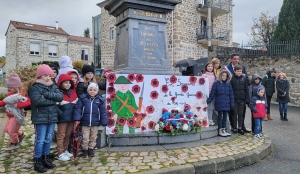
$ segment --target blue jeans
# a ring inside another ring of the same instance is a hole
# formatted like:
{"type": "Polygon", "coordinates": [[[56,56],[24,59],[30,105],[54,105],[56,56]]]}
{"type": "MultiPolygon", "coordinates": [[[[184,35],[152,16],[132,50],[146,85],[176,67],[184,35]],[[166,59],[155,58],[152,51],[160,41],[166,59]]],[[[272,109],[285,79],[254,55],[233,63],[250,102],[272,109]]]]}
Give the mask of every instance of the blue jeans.
{"type": "Polygon", "coordinates": [[[50,151],[51,141],[52,143],[52,138],[54,133],[55,123],[51,124],[36,124],[34,125],[35,129],[35,134],[34,153],[34,158],[39,158],[43,155],[49,155],[50,151]]]}
{"type": "Polygon", "coordinates": [[[287,114],[287,103],[279,103],[279,108],[280,114],[287,114]]]}
{"type": "Polygon", "coordinates": [[[228,111],[218,111],[218,129],[225,128],[226,128],[227,116],[228,111]]]}
{"type": "Polygon", "coordinates": [[[258,134],[261,133],[262,129],[261,131],[262,127],[262,118],[254,118],[255,124],[254,130],[254,134],[258,134]]]}

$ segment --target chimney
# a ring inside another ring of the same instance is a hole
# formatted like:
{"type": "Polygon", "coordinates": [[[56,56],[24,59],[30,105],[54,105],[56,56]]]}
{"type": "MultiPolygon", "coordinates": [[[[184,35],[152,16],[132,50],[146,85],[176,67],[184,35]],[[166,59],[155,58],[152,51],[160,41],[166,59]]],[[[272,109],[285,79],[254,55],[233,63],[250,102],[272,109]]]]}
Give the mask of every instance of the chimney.
{"type": "Polygon", "coordinates": [[[56,30],[58,30],[58,21],[56,21],[56,30]]]}

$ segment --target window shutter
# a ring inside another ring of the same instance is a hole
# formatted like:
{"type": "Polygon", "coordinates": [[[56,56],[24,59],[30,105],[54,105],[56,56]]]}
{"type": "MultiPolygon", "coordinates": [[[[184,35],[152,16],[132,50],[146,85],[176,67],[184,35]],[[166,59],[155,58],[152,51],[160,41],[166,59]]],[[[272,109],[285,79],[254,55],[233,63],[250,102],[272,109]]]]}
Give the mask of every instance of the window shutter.
{"type": "Polygon", "coordinates": [[[58,51],[58,46],[56,45],[49,45],[48,48],[49,53],[57,53],[58,51]]]}
{"type": "Polygon", "coordinates": [[[30,43],[30,51],[36,52],[40,52],[40,44],[32,43],[30,43]]]}

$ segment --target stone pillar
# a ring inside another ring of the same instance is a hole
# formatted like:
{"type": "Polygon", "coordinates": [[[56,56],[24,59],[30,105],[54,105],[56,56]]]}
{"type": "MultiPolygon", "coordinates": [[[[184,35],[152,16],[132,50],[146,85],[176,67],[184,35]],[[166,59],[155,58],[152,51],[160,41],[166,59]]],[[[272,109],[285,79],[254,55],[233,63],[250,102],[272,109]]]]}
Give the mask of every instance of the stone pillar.
{"type": "Polygon", "coordinates": [[[167,23],[166,14],[170,12],[174,9],[175,5],[179,3],[179,0],[111,0],[104,8],[109,11],[110,14],[116,17],[116,41],[114,65],[115,73],[122,73],[126,74],[131,73],[136,73],[159,75],[178,75],[179,73],[174,71],[170,68],[170,64],[168,52],[166,24],[167,23]]]}

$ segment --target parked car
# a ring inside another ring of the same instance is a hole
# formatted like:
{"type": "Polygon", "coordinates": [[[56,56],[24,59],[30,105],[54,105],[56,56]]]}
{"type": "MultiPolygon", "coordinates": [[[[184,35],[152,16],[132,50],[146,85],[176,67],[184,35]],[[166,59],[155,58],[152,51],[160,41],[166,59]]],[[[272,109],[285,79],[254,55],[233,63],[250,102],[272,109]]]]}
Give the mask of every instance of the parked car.
{"type": "Polygon", "coordinates": [[[101,77],[102,76],[107,72],[109,72],[113,70],[109,68],[102,68],[100,69],[95,69],[95,76],[101,77]]]}

